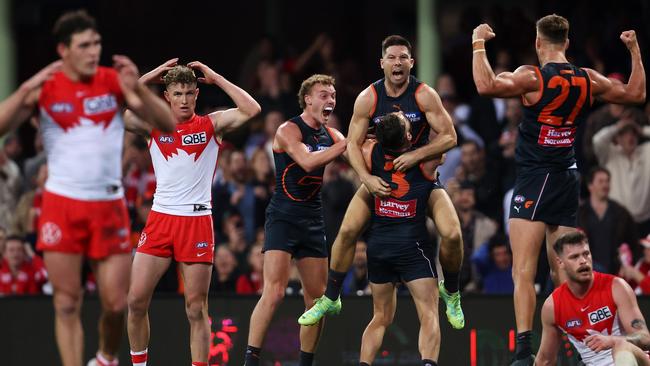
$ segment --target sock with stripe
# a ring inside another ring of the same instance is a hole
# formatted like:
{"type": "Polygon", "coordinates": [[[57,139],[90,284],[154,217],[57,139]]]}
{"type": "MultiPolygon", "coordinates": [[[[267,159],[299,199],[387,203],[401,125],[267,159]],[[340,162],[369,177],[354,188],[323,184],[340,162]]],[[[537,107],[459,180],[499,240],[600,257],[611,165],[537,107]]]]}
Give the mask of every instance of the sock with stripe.
{"type": "Polygon", "coordinates": [[[194,366],[208,366],[208,363],[206,362],[193,361],[191,365],[194,366]]]}
{"type": "Polygon", "coordinates": [[[422,362],[422,366],[438,366],[437,362],[436,362],[432,360],[427,359],[423,359],[422,362]]]}
{"type": "Polygon", "coordinates": [[[118,362],[119,362],[117,358],[113,358],[115,359],[109,361],[109,360],[104,357],[101,352],[98,351],[96,354],[95,359],[98,366],[118,366],[118,362]]]}
{"type": "Polygon", "coordinates": [[[142,351],[134,351],[132,350],[130,351],[131,359],[133,366],[145,366],[147,365],[147,361],[148,349],[146,349],[142,351]]]}
{"type": "Polygon", "coordinates": [[[531,346],[532,331],[526,331],[517,334],[516,339],[516,344],[515,359],[517,360],[529,358],[532,354],[532,344],[531,346]]]}

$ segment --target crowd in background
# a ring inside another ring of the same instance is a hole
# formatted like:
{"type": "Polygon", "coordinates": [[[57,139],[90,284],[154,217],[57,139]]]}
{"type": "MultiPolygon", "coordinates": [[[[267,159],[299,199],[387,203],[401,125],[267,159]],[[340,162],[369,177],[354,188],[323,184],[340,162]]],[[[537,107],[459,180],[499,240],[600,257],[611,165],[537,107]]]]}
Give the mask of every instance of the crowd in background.
{"type": "MultiPolygon", "coordinates": [[[[275,187],[272,141],[279,125],[298,113],[297,88],[303,79],[315,72],[333,75],[337,81],[337,109],[328,121],[331,126],[346,132],[354,98],[366,85],[355,76],[359,69],[372,66],[339,61],[335,56],[336,41],[326,34],[319,34],[308,48],[290,57],[282,53],[285,48],[266,36],[255,44],[242,62],[240,76],[231,80],[251,93],[262,107],[262,114],[227,137],[221,149],[212,189],[214,230],[217,244],[211,290],[215,294],[261,294],[265,211],[275,187]]],[[[457,211],[462,227],[465,257],[461,273],[461,287],[464,292],[506,294],[514,291],[511,276],[512,257],[507,236],[507,220],[515,175],[514,151],[523,110],[519,99],[485,99],[472,92],[470,38],[471,32],[461,27],[458,34],[443,32],[443,72],[433,85],[454,122],[459,144],[447,153],[445,164],[439,168],[440,177],[457,211]]],[[[650,106],[625,107],[594,102],[592,114],[579,130],[576,140],[576,152],[583,183],[577,225],[588,234],[596,270],[620,275],[630,282],[640,295],[650,293],[650,106]]],[[[23,153],[25,146],[15,134],[5,138],[0,147],[0,295],[48,292],[46,273],[38,253],[33,250],[36,239],[42,190],[47,177],[47,167],[41,139],[36,133],[28,151],[36,151],[31,157],[23,153]]],[[[136,246],[152,205],[155,188],[155,177],[146,140],[127,133],[123,161],[125,195],[132,222],[131,243],[136,246]]],[[[537,64],[533,48],[534,19],[522,17],[494,17],[499,29],[511,29],[510,37],[501,37],[487,45],[495,71],[512,70],[521,63],[537,64]]],[[[337,159],[327,167],[321,189],[328,244],[332,243],[349,202],[359,184],[356,175],[346,162],[337,159]]],[[[621,52],[607,53],[610,31],[587,36],[584,50],[568,53],[577,65],[589,67],[624,82],[629,72],[629,58],[617,57],[621,52]]],[[[345,295],[368,295],[365,243],[359,238],[352,268],[342,288],[345,295]]],[[[182,293],[184,287],[176,269],[173,265],[158,285],[158,291],[182,293]]],[[[201,114],[223,107],[218,97],[201,92],[201,114]]],[[[548,271],[541,266],[537,280],[541,293],[549,289],[548,271]]],[[[300,282],[294,269],[287,294],[299,294],[300,282]]],[[[95,288],[90,270],[85,287],[90,291],[95,288]]],[[[30,122],[37,130],[39,122],[34,116],[30,122]]],[[[378,79],[382,74],[378,66],[373,65],[378,79]]],[[[436,245],[435,230],[432,226],[432,245],[436,245]]],[[[580,29],[580,24],[572,24],[572,29],[580,29]]],[[[642,49],[644,37],[640,35],[642,49]]]]}

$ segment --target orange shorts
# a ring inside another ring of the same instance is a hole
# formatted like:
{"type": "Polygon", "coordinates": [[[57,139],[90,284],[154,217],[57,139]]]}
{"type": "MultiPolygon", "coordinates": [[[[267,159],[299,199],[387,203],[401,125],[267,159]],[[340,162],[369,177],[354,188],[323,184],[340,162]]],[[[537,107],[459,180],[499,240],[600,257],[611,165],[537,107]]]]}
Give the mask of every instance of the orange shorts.
{"type": "Polygon", "coordinates": [[[82,254],[92,259],[102,259],[115,254],[131,253],[132,248],[129,242],[129,218],[124,199],[105,201],[82,201],[62,196],[46,191],[43,194],[37,244],[37,249],[44,251],[52,251],[82,254]]]}
{"type": "Polygon", "coordinates": [[[148,217],[146,225],[142,232],[138,245],[137,252],[160,257],[173,257],[177,262],[196,263],[212,263],[214,252],[214,233],[211,215],[193,216],[178,216],[151,211],[148,217]]]}

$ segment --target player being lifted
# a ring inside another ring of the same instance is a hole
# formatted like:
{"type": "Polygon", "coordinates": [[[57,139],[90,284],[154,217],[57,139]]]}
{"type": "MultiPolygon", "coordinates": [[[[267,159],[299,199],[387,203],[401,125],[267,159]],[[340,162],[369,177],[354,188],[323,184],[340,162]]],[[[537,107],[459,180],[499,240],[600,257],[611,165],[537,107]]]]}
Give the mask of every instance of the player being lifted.
{"type": "MultiPolygon", "coordinates": [[[[361,147],[368,133],[372,134],[376,124],[380,122],[381,116],[401,110],[411,122],[413,138],[412,144],[415,149],[397,157],[394,162],[395,169],[401,173],[425,161],[439,158],[442,154],[456,145],[456,135],[451,118],[445,110],[437,93],[430,87],[409,74],[414,62],[411,56],[411,44],[401,36],[393,35],[383,40],[380,64],[385,76],[363,90],[356,99],[348,134],[348,152],[350,163],[363,183],[350,203],[333,246],[326,292],[313,306],[298,319],[301,325],[315,324],[326,314],[341,311],[339,298],[343,280],[352,263],[357,239],[365,229],[370,219],[373,197],[388,197],[395,187],[369,172],[363,161],[361,147]],[[432,129],[436,136],[430,140],[429,135],[432,129]]],[[[461,306],[458,275],[462,263],[463,249],[459,219],[449,197],[444,189],[433,189],[429,199],[429,208],[440,238],[440,260],[445,281],[440,283],[440,295],[447,305],[446,315],[451,325],[457,329],[463,328],[465,321],[461,306]]]]}

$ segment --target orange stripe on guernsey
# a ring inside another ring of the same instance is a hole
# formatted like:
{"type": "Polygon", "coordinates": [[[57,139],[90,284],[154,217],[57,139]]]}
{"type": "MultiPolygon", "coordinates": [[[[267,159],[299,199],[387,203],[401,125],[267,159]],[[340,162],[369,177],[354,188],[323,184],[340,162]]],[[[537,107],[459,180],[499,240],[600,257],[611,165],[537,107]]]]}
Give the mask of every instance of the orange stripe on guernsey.
{"type": "Polygon", "coordinates": [[[544,81],[539,68],[540,67],[534,66],[536,74],[537,74],[539,81],[539,93],[538,97],[535,101],[530,103],[528,102],[523,94],[521,95],[522,103],[525,107],[530,107],[538,103],[541,98],[542,98],[545,86],[544,85],[544,81]]]}
{"type": "Polygon", "coordinates": [[[372,91],[374,98],[372,107],[368,117],[370,118],[374,115],[376,108],[377,102],[378,96],[377,98],[377,93],[373,84],[370,85],[370,90],[372,91]]]}
{"type": "Polygon", "coordinates": [[[288,191],[285,180],[287,174],[290,168],[298,164],[295,162],[293,162],[284,169],[282,177],[282,187],[287,197],[294,201],[299,202],[304,202],[310,199],[318,192],[318,188],[322,185],[322,177],[314,176],[306,176],[301,179],[297,184],[304,185],[318,185],[307,197],[303,199],[297,198],[290,194],[288,191]],[[306,178],[312,178],[317,182],[309,183],[302,183],[306,178]]]}
{"type": "Polygon", "coordinates": [[[418,103],[417,95],[421,88],[422,88],[426,85],[425,83],[421,83],[416,89],[414,93],[414,97],[416,104],[421,112],[424,112],[424,110],[421,106],[419,102],[418,103]]]}

